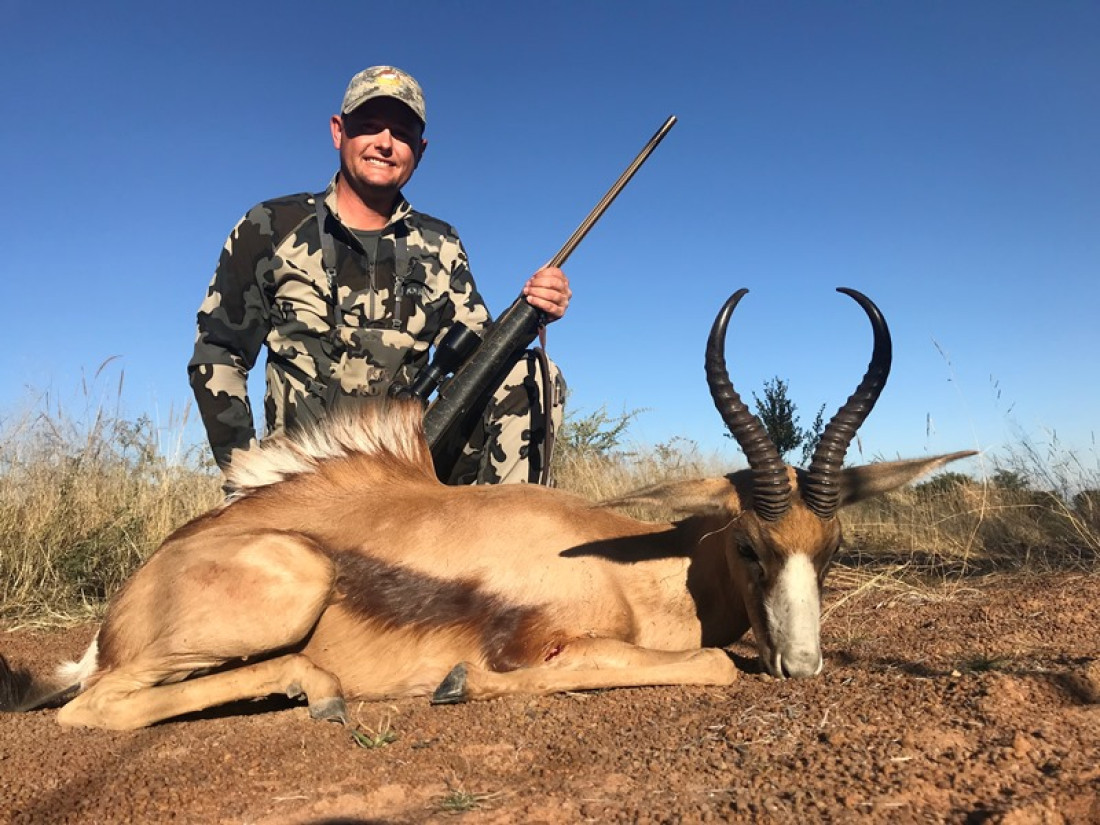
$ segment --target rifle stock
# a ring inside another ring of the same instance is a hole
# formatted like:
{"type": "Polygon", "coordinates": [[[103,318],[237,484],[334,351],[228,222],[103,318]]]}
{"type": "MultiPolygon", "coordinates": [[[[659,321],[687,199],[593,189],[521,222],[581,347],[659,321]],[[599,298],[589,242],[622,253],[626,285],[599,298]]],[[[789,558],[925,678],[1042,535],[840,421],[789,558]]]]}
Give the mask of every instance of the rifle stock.
{"type": "MultiPolygon", "coordinates": [[[[445,480],[458,457],[455,452],[472,432],[479,414],[491,393],[503,378],[513,356],[526,349],[537,336],[542,315],[521,295],[491,326],[483,341],[442,388],[427,410],[424,419],[425,430],[439,476],[445,480]]],[[[546,266],[560,268],[676,122],[676,116],[670,116],[546,266]]]]}
{"type": "Polygon", "coordinates": [[[458,422],[468,418],[480,410],[479,398],[498,384],[513,355],[526,349],[537,336],[541,314],[521,296],[494,323],[476,350],[442,388],[425,413],[424,422],[425,433],[434,455],[450,429],[458,422]]]}

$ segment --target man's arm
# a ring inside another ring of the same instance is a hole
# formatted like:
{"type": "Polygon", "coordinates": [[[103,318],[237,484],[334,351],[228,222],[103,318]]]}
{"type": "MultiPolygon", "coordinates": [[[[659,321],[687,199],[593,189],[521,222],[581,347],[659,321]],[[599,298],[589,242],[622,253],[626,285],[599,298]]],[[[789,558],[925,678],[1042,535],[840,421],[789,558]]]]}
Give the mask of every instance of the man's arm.
{"type": "MultiPolygon", "coordinates": [[[[450,278],[450,289],[455,307],[454,321],[460,321],[474,331],[481,332],[490,319],[485,303],[478,292],[468,265],[468,258],[460,240],[456,236],[454,241],[457,252],[450,261],[444,261],[444,266],[449,266],[450,278]]],[[[534,273],[524,285],[522,292],[529,304],[544,313],[551,322],[564,316],[572,295],[567,276],[560,268],[547,266],[534,273]]]]}
{"type": "Polygon", "coordinates": [[[448,291],[452,307],[440,330],[436,334],[436,340],[432,343],[436,346],[453,324],[459,321],[471,330],[480,334],[492,321],[491,314],[478,290],[469,267],[468,256],[460,239],[456,234],[445,241],[440,251],[440,262],[448,280],[448,291]]]}
{"type": "Polygon", "coordinates": [[[261,287],[255,275],[256,252],[264,240],[260,221],[251,212],[235,228],[226,243],[206,296],[197,314],[197,335],[193,354],[188,366],[189,381],[216,461],[223,470],[228,467],[234,450],[250,448],[256,440],[253,415],[247,392],[247,376],[254,364],[271,325],[261,287]]]}

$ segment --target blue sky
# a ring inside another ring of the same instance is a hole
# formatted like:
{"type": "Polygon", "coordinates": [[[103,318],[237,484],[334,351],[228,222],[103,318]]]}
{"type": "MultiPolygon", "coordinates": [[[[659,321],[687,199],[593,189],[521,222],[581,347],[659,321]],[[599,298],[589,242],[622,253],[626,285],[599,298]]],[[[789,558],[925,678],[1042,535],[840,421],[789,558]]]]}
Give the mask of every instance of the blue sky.
{"type": "Polygon", "coordinates": [[[0,0],[0,168],[7,334],[0,370],[0,414],[10,416],[44,398],[80,400],[85,390],[113,399],[121,377],[126,412],[150,414],[169,431],[191,397],[185,375],[196,313],[228,231],[251,205],[265,198],[324,187],[336,166],[327,126],[350,76],[368,64],[397,64],[416,76],[427,93],[429,151],[406,193],[414,205],[459,227],[482,291],[495,312],[512,302],[526,276],[553,254],[668,114],[680,122],[566,265],[576,296],[567,318],[550,328],[549,351],[567,373],[574,410],[642,411],[630,432],[641,443],[686,437],[738,460],[707,395],[701,361],[707,329],[725,297],[743,285],[751,290],[733,318],[727,356],[736,386],[747,399],[772,375],[786,379],[806,425],[823,402],[831,414],[857,386],[870,353],[870,331],[861,310],[834,287],[856,287],[878,302],[894,333],[895,361],[890,383],[859,438],[864,459],[978,448],[995,455],[1023,439],[1058,442],[1094,463],[1100,336],[1100,5],[1093,2],[463,3],[102,3],[82,5],[0,0]]]}

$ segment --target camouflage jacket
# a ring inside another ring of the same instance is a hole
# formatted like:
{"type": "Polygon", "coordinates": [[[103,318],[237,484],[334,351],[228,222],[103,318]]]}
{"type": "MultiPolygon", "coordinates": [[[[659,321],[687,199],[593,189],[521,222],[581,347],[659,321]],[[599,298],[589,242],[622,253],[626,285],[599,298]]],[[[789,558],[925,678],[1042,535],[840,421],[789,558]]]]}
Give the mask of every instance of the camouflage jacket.
{"type": "Polygon", "coordinates": [[[429,348],[438,342],[457,319],[480,333],[491,319],[468,268],[466,252],[452,226],[412,209],[402,197],[379,239],[373,267],[361,243],[337,216],[333,179],[324,195],[326,229],[333,240],[335,271],[327,274],[323,261],[314,194],[300,194],[261,203],[249,211],[230,234],[197,317],[197,341],[187,371],[217,464],[227,467],[234,449],[248,449],[256,438],[246,379],[263,346],[267,346],[265,414],[268,435],[317,418],[342,395],[384,395],[394,380],[406,381],[427,362],[429,348]]]}

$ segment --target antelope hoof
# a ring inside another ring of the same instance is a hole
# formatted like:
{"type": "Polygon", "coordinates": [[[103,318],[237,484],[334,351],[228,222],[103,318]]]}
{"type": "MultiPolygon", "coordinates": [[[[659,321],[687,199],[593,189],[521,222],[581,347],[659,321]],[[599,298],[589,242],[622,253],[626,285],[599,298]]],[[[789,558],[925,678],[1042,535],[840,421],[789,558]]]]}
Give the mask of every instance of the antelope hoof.
{"type": "Polygon", "coordinates": [[[337,722],[345,726],[349,725],[350,721],[347,714],[346,703],[342,697],[337,696],[309,703],[309,713],[312,718],[320,720],[337,722]]]}
{"type": "Polygon", "coordinates": [[[434,692],[431,699],[431,704],[455,704],[465,702],[467,698],[467,673],[465,665],[460,663],[451,670],[434,692]]]}

